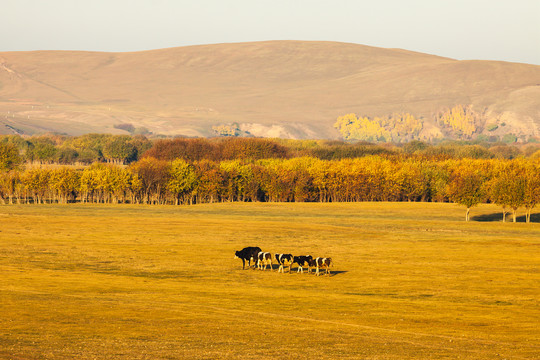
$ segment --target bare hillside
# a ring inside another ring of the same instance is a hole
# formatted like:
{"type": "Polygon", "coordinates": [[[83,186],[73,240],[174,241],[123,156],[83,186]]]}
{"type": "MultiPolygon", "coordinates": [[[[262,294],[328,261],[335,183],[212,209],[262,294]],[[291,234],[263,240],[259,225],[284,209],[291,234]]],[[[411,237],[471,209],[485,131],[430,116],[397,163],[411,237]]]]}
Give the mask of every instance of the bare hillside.
{"type": "Polygon", "coordinates": [[[470,106],[488,122],[499,125],[493,134],[540,135],[540,66],[490,61],[461,61],[402,50],[377,48],[353,44],[326,42],[275,41],[265,42],[194,46],[130,53],[77,52],[65,51],[0,52],[0,133],[19,133],[32,134],[50,131],[76,135],[91,132],[126,133],[114,126],[131,123],[136,130],[169,135],[214,136],[214,128],[232,126],[258,136],[306,138],[336,138],[340,135],[333,125],[338,117],[350,113],[373,117],[398,112],[407,112],[423,119],[425,128],[438,130],[434,118],[438,112],[457,105],[470,106]]]}

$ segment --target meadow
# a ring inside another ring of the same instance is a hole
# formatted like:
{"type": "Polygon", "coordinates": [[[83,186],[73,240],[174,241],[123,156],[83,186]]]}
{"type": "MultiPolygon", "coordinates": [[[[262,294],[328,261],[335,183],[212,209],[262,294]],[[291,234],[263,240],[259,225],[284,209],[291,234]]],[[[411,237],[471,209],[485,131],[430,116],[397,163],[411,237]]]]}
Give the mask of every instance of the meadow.
{"type": "Polygon", "coordinates": [[[72,204],[64,205],[0,205],[0,359],[528,359],[540,358],[540,223],[500,223],[500,208],[486,204],[471,209],[471,222],[464,222],[464,207],[446,203],[406,203],[367,202],[363,203],[228,203],[173,206],[72,204]],[[252,270],[242,270],[242,261],[234,258],[234,252],[246,246],[259,246],[265,251],[333,257],[332,276],[300,274],[252,270]]]}

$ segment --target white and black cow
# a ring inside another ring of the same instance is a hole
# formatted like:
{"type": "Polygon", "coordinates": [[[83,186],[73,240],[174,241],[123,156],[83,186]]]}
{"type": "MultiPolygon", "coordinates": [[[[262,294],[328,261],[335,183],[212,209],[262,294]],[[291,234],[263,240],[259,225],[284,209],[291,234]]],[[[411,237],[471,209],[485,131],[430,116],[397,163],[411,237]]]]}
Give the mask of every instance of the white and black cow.
{"type": "Polygon", "coordinates": [[[294,263],[298,264],[298,268],[297,272],[302,272],[303,274],[303,269],[304,267],[308,268],[308,272],[310,271],[309,269],[310,261],[314,260],[313,259],[311,255],[304,255],[300,256],[294,256],[293,259],[293,265],[294,263]]]}
{"type": "Polygon", "coordinates": [[[293,263],[293,255],[291,254],[277,254],[276,252],[275,256],[277,263],[278,261],[279,266],[278,273],[281,272],[285,273],[284,272],[284,267],[287,266],[289,267],[289,273],[291,273],[291,267],[293,263]]]}
{"type": "Polygon", "coordinates": [[[259,252],[258,255],[257,265],[259,269],[264,270],[266,270],[267,265],[270,265],[270,271],[272,271],[272,258],[271,253],[267,252],[259,252]]]}
{"type": "Polygon", "coordinates": [[[253,265],[255,266],[258,254],[262,251],[259,247],[245,247],[244,249],[235,252],[235,258],[239,258],[242,259],[243,263],[243,269],[245,269],[245,262],[247,259],[248,263],[248,268],[251,267],[251,261],[253,261],[253,265]]]}
{"type": "Polygon", "coordinates": [[[326,258],[318,257],[314,259],[311,259],[310,264],[309,263],[310,268],[315,267],[316,271],[315,273],[318,277],[320,274],[320,270],[321,268],[326,270],[325,274],[330,275],[330,270],[329,268],[332,264],[332,259],[330,258],[326,258]]]}

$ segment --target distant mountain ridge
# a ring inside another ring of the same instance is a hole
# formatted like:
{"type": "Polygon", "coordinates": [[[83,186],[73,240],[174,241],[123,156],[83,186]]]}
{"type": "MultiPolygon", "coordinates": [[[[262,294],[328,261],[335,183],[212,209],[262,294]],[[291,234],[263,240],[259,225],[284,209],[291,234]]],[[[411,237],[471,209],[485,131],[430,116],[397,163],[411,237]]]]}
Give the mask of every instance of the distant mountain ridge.
{"type": "Polygon", "coordinates": [[[522,138],[540,135],[540,66],[496,61],[462,61],[398,49],[388,49],[336,42],[270,41],[262,42],[192,46],[128,53],[62,51],[0,52],[0,133],[35,134],[45,132],[55,132],[76,135],[93,132],[109,133],[148,132],[173,136],[211,136],[231,130],[233,135],[300,138],[339,138],[341,134],[334,126],[337,118],[352,113],[360,117],[382,117],[397,113],[408,113],[422,120],[424,137],[448,136],[436,120],[438,113],[456,106],[469,107],[483,119],[477,134],[499,137],[509,133],[522,138]]]}

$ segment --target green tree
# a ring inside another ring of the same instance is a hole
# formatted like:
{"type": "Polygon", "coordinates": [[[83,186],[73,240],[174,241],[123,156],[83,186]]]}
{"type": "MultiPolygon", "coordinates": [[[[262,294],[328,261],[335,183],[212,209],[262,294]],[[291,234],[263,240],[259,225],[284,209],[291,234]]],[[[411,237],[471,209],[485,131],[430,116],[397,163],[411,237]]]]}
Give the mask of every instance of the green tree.
{"type": "Polygon", "coordinates": [[[38,138],[31,138],[31,144],[26,155],[27,159],[31,161],[35,161],[41,163],[51,163],[55,161],[57,152],[58,151],[55,144],[51,138],[47,137],[40,137],[38,138]]]}
{"type": "Polygon", "coordinates": [[[15,145],[7,143],[0,143],[0,171],[11,170],[17,168],[21,164],[22,160],[21,156],[19,154],[19,150],[15,145]]]}
{"type": "Polygon", "coordinates": [[[110,162],[118,163],[123,164],[131,162],[137,159],[137,149],[132,142],[132,137],[125,135],[122,136],[113,136],[108,139],[105,143],[103,147],[103,154],[106,160],[110,162]]]}

